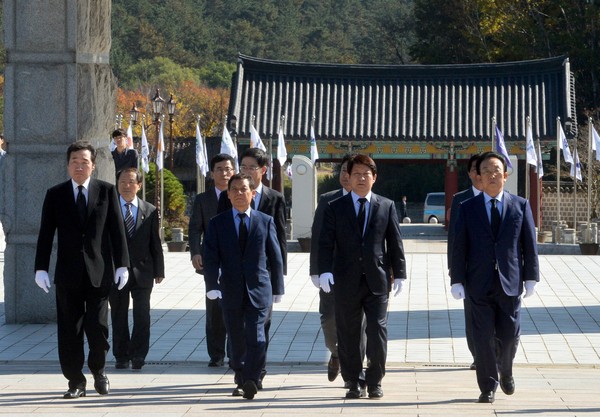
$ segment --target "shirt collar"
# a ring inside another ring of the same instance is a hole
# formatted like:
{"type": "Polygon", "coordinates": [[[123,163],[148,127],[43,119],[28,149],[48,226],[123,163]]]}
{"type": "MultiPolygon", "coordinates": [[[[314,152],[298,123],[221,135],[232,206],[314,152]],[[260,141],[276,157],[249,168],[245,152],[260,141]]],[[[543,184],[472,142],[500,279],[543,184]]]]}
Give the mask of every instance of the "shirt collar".
{"type": "MultiPolygon", "coordinates": [[[[249,208],[244,212],[247,216],[249,219],[252,211],[251,207],[247,207],[249,208]]],[[[241,212],[234,208],[232,208],[232,213],[233,211],[234,218],[237,217],[238,214],[241,213],[241,212]]]]}
{"type": "Polygon", "coordinates": [[[483,192],[484,198],[486,204],[489,203],[490,200],[495,198],[498,202],[502,203],[503,201],[503,192],[502,192],[495,197],[492,197],[487,194],[488,193],[483,192]]]}
{"type": "MultiPolygon", "coordinates": [[[[138,207],[138,197],[136,196],[131,202],[132,206],[137,207],[138,207]]],[[[120,201],[121,205],[122,206],[123,206],[127,203],[129,203],[125,200],[124,200],[122,196],[119,196],[120,201]]]]}
{"type": "MultiPolygon", "coordinates": [[[[85,182],[82,184],[85,189],[88,190],[89,190],[89,185],[91,178],[92,177],[88,178],[87,178],[85,182]]],[[[79,184],[77,184],[72,178],[71,180],[74,191],[78,192],[78,188],[79,184]]]]}
{"type": "Polygon", "coordinates": [[[262,182],[260,182],[255,189],[256,193],[258,194],[262,194],[263,190],[263,186],[262,182]]]}
{"type": "MultiPolygon", "coordinates": [[[[361,199],[361,197],[357,195],[353,190],[351,193],[351,195],[354,203],[355,205],[360,197],[361,199]]],[[[365,197],[370,204],[372,193],[370,190],[369,192],[365,197]]]]}
{"type": "Polygon", "coordinates": [[[471,185],[472,189],[472,190],[474,194],[474,196],[478,196],[482,191],[477,189],[476,187],[472,186],[471,185]]]}

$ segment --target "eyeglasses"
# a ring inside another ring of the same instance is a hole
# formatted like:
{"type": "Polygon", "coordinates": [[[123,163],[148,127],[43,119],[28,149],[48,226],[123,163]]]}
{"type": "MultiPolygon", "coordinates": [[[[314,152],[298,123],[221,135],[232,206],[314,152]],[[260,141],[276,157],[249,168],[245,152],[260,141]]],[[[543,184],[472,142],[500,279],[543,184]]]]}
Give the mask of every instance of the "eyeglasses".
{"type": "Polygon", "coordinates": [[[368,172],[352,172],[351,175],[352,177],[357,178],[368,178],[372,176],[373,175],[371,171],[366,171],[368,172]]]}
{"type": "Polygon", "coordinates": [[[234,171],[232,168],[228,167],[226,168],[216,168],[215,167],[214,172],[218,173],[222,173],[225,174],[230,173],[234,171]]]}
{"type": "Polygon", "coordinates": [[[243,171],[248,171],[252,172],[257,170],[261,168],[258,166],[251,166],[241,165],[240,168],[243,171]]]}
{"type": "Polygon", "coordinates": [[[485,170],[481,170],[481,175],[483,176],[490,177],[503,174],[503,172],[501,169],[491,170],[483,169],[485,170]]]}

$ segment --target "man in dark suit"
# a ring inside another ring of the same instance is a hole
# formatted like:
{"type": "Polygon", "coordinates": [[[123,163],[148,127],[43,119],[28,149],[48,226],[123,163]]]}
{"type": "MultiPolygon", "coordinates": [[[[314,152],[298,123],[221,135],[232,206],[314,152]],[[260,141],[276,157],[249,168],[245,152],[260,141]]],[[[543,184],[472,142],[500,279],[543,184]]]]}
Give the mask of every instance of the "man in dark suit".
{"type": "Polygon", "coordinates": [[[477,196],[463,202],[459,207],[452,250],[451,285],[452,296],[457,299],[468,297],[471,304],[476,355],[475,359],[478,384],[481,392],[478,402],[493,404],[498,383],[505,394],[512,395],[515,389],[512,367],[520,336],[520,319],[521,295],[525,286],[525,297],[533,295],[539,278],[539,269],[534,222],[528,201],[503,190],[508,175],[506,161],[502,155],[495,152],[485,152],[477,161],[477,171],[482,183],[483,192],[477,196]]]}
{"type": "MultiPolygon", "coordinates": [[[[447,251],[447,257],[449,272],[451,268],[452,256],[451,257],[456,223],[458,216],[458,208],[461,203],[481,193],[481,181],[477,174],[476,164],[480,154],[475,154],[470,157],[467,166],[467,173],[471,181],[471,187],[455,194],[453,197],[450,213],[450,218],[448,230],[447,251]]],[[[475,346],[472,333],[473,323],[471,315],[471,307],[468,298],[464,298],[465,333],[468,348],[472,355],[473,359],[470,369],[473,370],[476,368],[475,361],[475,346]]]]}
{"type": "Polygon", "coordinates": [[[253,399],[258,389],[257,385],[266,361],[266,337],[265,324],[273,303],[280,302],[284,291],[283,264],[273,218],[250,207],[254,194],[254,183],[252,177],[243,173],[234,175],[229,182],[228,194],[233,208],[214,217],[209,223],[204,244],[204,268],[207,296],[212,299],[222,298],[222,304],[231,351],[230,366],[234,371],[237,386],[233,393],[234,397],[241,395],[247,399],[253,399]]]}
{"type": "Polygon", "coordinates": [[[122,129],[117,129],[111,134],[116,147],[112,152],[113,159],[115,167],[115,173],[117,174],[122,170],[126,168],[138,168],[138,162],[139,156],[137,151],[132,148],[128,148],[128,140],[126,131],[122,129]]]}
{"type": "Polygon", "coordinates": [[[142,186],[142,174],[135,168],[125,168],[117,174],[117,183],[121,210],[126,232],[130,260],[128,284],[120,291],[113,285],[109,298],[113,333],[113,351],[116,361],[115,368],[120,369],[128,369],[130,360],[132,369],[140,370],[144,365],[149,348],[150,334],[150,301],[153,284],[160,284],[164,277],[164,259],[159,229],[158,211],[153,205],[138,198],[137,194],[142,186]],[[133,330],[130,336],[128,317],[130,294],[133,301],[133,330]]]}
{"type": "Polygon", "coordinates": [[[345,398],[359,398],[365,395],[359,381],[363,366],[360,348],[362,315],[366,315],[367,353],[369,363],[364,374],[370,399],[383,397],[381,382],[384,375],[387,352],[387,309],[390,287],[389,273],[391,268],[394,277],[393,286],[394,295],[398,295],[406,278],[405,258],[396,208],[392,201],[370,191],[377,178],[377,167],[369,156],[358,154],[347,163],[352,187],[352,192],[329,203],[325,210],[322,230],[319,239],[319,258],[320,286],[326,292],[334,291],[336,321],[338,332],[338,350],[343,379],[350,381],[350,386],[345,398]]]}
{"type": "MultiPolygon", "coordinates": [[[[227,198],[227,191],[228,181],[235,172],[235,161],[233,157],[227,154],[218,154],[211,159],[210,166],[211,175],[214,181],[214,186],[204,192],[197,195],[193,204],[192,214],[190,218],[188,235],[192,265],[198,273],[203,274],[203,238],[208,227],[209,220],[217,214],[231,207],[225,201],[230,202],[227,198]],[[221,199],[221,208],[218,206],[221,199]]],[[[226,353],[226,331],[220,299],[212,300],[206,297],[206,314],[205,325],[207,348],[210,359],[208,367],[223,367],[226,353]]]]}
{"type": "MultiPolygon", "coordinates": [[[[347,165],[349,160],[354,157],[354,154],[348,154],[343,157],[340,166],[339,181],[342,188],[325,193],[320,196],[313,220],[311,231],[311,245],[309,270],[313,284],[319,289],[319,309],[321,326],[323,333],[325,344],[331,354],[328,363],[328,379],[331,383],[336,379],[340,371],[338,348],[337,329],[335,319],[335,301],[333,292],[326,293],[320,287],[318,268],[318,253],[319,235],[322,228],[323,218],[325,209],[330,202],[347,194],[351,191],[351,184],[347,169],[347,165]]],[[[361,355],[364,360],[366,350],[366,336],[364,332],[366,328],[366,322],[363,316],[363,328],[361,342],[361,355]]]]}
{"type": "MultiPolygon", "coordinates": [[[[240,172],[251,176],[256,186],[255,194],[251,207],[274,218],[277,236],[283,261],[283,274],[287,275],[287,249],[286,224],[286,207],[285,200],[282,194],[264,185],[261,181],[267,170],[268,157],[266,153],[258,148],[248,148],[241,156],[240,172]]],[[[267,351],[269,342],[269,333],[271,322],[271,312],[269,312],[265,326],[267,341],[267,351]]],[[[257,386],[262,390],[262,381],[266,373],[264,368],[257,386]]]]}
{"type": "Polygon", "coordinates": [[[50,284],[48,273],[55,232],[58,232],[57,259],[54,280],[56,287],[58,348],[62,373],[69,382],[64,398],[71,399],[86,396],[86,379],[82,371],[85,357],[83,336],[85,331],[89,346],[88,365],[94,377],[96,391],[102,395],[108,394],[110,387],[105,371],[106,354],[109,350],[108,337],[108,297],[112,281],[121,289],[127,284],[129,259],[125,232],[115,186],[106,182],[90,178],[95,167],[96,151],[90,143],[80,141],[70,145],[67,151],[68,173],[71,179],[48,190],[43,205],[35,262],[35,281],[45,292],[49,292],[50,284]]]}

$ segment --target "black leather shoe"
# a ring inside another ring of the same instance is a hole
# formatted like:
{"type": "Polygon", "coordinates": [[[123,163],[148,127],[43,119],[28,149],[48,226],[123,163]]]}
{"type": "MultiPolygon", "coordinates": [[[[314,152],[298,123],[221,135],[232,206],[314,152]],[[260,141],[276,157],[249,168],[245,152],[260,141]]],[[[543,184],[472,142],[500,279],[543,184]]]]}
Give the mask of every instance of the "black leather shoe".
{"type": "Polygon", "coordinates": [[[208,367],[220,367],[224,366],[224,360],[222,359],[211,359],[208,364],[208,367]]]}
{"type": "Polygon", "coordinates": [[[340,366],[339,359],[340,358],[331,356],[328,365],[327,370],[328,368],[328,380],[331,382],[335,381],[335,380],[339,374],[340,370],[340,366]]]}
{"type": "Polygon", "coordinates": [[[130,365],[129,362],[129,360],[117,360],[115,364],[115,368],[118,369],[128,369],[130,365]]]}
{"type": "Polygon", "coordinates": [[[493,403],[495,400],[495,395],[493,391],[486,391],[488,392],[483,392],[479,397],[477,402],[480,403],[493,403]]]}
{"type": "Polygon", "coordinates": [[[141,358],[133,358],[131,362],[132,362],[132,369],[137,370],[141,370],[142,368],[145,364],[145,360],[141,358]]]}
{"type": "Polygon", "coordinates": [[[242,385],[237,385],[237,387],[233,390],[232,395],[232,396],[237,397],[241,397],[244,395],[244,391],[242,385]]]}
{"type": "Polygon", "coordinates": [[[515,390],[515,384],[513,376],[500,376],[500,386],[502,390],[506,395],[510,395],[514,394],[515,390]]]}
{"type": "Polygon", "coordinates": [[[476,366],[474,361],[470,366],[469,369],[472,370],[476,370],[476,366]]]}
{"type": "Polygon", "coordinates": [[[351,382],[348,390],[346,394],[345,398],[350,399],[357,399],[366,396],[366,392],[364,387],[363,387],[357,382],[351,382]]]}
{"type": "Polygon", "coordinates": [[[64,399],[73,399],[86,396],[86,390],[84,389],[76,388],[72,388],[67,391],[63,396],[64,399]]]}
{"type": "Polygon", "coordinates": [[[94,377],[94,387],[98,394],[103,395],[107,395],[110,391],[110,384],[108,379],[106,375],[104,374],[95,374],[94,377]]]}
{"type": "Polygon", "coordinates": [[[254,397],[258,391],[255,381],[249,380],[244,383],[243,388],[243,398],[248,399],[250,400],[254,398],[254,397]]]}
{"type": "Polygon", "coordinates": [[[368,397],[371,398],[382,398],[383,396],[383,391],[380,385],[369,385],[367,389],[368,391],[368,397]]]}

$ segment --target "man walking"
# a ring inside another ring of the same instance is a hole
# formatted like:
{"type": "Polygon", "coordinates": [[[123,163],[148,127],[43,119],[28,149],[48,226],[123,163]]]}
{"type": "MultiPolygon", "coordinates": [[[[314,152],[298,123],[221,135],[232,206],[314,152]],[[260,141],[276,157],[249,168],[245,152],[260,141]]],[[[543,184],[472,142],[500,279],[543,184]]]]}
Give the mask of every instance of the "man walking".
{"type": "Polygon", "coordinates": [[[47,191],[43,206],[35,260],[35,283],[48,294],[50,286],[48,271],[55,233],[58,234],[57,256],[54,280],[56,287],[58,349],[62,373],[68,381],[68,389],[62,398],[71,399],[86,396],[86,379],[82,371],[85,358],[83,334],[86,334],[89,346],[88,365],[94,377],[94,387],[99,394],[106,395],[110,389],[109,381],[105,373],[106,354],[109,350],[108,337],[108,298],[113,278],[120,291],[127,284],[129,259],[125,231],[115,186],[106,182],[90,178],[95,168],[96,150],[89,142],[78,141],[68,146],[67,155],[69,180],[51,188],[47,191]]]}
{"type": "Polygon", "coordinates": [[[482,182],[483,193],[466,201],[459,206],[454,239],[452,247],[451,286],[452,295],[457,299],[468,297],[471,305],[473,322],[473,335],[476,353],[475,359],[477,380],[481,393],[478,399],[479,403],[493,403],[498,383],[505,394],[512,395],[515,389],[512,367],[520,336],[520,325],[521,295],[525,286],[525,297],[533,296],[539,277],[539,267],[534,223],[531,209],[527,200],[504,191],[503,187],[508,176],[506,161],[502,155],[495,152],[486,152],[476,161],[477,172],[482,182]]]}
{"type": "Polygon", "coordinates": [[[338,337],[338,348],[342,377],[350,383],[346,398],[359,398],[365,395],[359,381],[363,366],[360,348],[362,315],[366,315],[367,355],[369,361],[365,374],[369,398],[379,398],[383,396],[381,382],[384,375],[387,352],[387,308],[390,288],[389,269],[393,271],[393,295],[398,295],[406,278],[405,258],[396,208],[392,201],[370,191],[377,178],[377,167],[369,156],[358,154],[347,163],[353,192],[331,202],[325,209],[323,227],[319,239],[319,258],[320,286],[326,292],[333,291],[335,299],[335,312],[338,337]]]}

